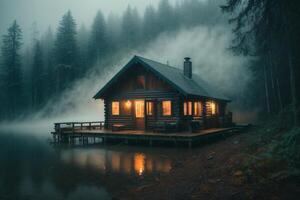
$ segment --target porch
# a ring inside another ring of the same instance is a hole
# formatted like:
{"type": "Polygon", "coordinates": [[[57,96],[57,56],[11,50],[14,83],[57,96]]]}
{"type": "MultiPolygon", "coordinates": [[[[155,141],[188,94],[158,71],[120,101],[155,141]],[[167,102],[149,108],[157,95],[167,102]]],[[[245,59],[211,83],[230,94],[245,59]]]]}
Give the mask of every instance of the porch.
{"type": "Polygon", "coordinates": [[[207,142],[207,140],[212,139],[221,138],[240,131],[245,127],[214,128],[199,131],[194,133],[190,132],[183,132],[161,133],[151,131],[135,130],[129,130],[113,131],[110,129],[106,129],[103,122],[67,122],[65,123],[55,123],[55,130],[52,134],[55,142],[62,143],[66,143],[75,144],[77,140],[87,144],[99,140],[103,143],[110,143],[119,142],[127,144],[144,144],[152,146],[158,144],[167,144],[165,143],[176,145],[174,146],[181,145],[191,147],[202,142],[207,142]]]}

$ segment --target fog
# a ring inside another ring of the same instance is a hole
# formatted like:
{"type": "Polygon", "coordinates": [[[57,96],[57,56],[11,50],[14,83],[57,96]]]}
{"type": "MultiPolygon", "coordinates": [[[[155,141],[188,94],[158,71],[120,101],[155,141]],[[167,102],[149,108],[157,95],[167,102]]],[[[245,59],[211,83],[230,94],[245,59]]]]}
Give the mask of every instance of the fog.
{"type": "MultiPolygon", "coordinates": [[[[200,75],[206,81],[218,89],[224,94],[229,97],[234,98],[237,96],[242,95],[250,80],[251,80],[250,72],[245,66],[250,62],[248,58],[233,55],[228,49],[232,35],[230,29],[222,26],[211,29],[204,27],[197,27],[190,29],[183,29],[174,34],[162,34],[154,41],[142,51],[133,51],[125,55],[113,65],[108,68],[112,69],[103,74],[97,75],[92,71],[90,75],[76,82],[71,90],[64,93],[59,101],[51,102],[43,109],[39,112],[32,115],[29,120],[38,121],[39,127],[41,122],[48,126],[57,121],[98,121],[104,119],[103,108],[103,102],[92,98],[101,87],[122,67],[135,55],[139,55],[171,65],[182,69],[184,57],[188,56],[192,58],[194,72],[200,75]],[[51,116],[41,121],[45,115],[51,116]]],[[[234,109],[235,105],[239,104],[238,99],[234,99],[230,107],[234,109]]],[[[236,114],[241,111],[236,110],[236,114]]]]}
{"type": "MultiPolygon", "coordinates": [[[[103,108],[103,102],[92,98],[116,72],[122,68],[135,54],[164,63],[169,63],[169,65],[182,69],[183,62],[183,58],[187,56],[192,58],[193,66],[193,72],[198,74],[206,81],[214,87],[218,88],[223,94],[233,100],[229,108],[234,111],[235,120],[239,122],[251,121],[255,116],[255,112],[243,114],[244,119],[238,119],[242,112],[238,108],[242,105],[239,101],[239,96],[242,96],[252,78],[251,72],[248,70],[249,58],[234,55],[229,49],[233,37],[230,25],[225,24],[208,27],[206,26],[199,26],[188,28],[182,28],[174,32],[162,33],[142,48],[134,49],[129,52],[123,52],[116,60],[110,61],[111,66],[105,66],[107,70],[103,70],[100,74],[98,69],[105,67],[97,65],[84,77],[76,81],[71,88],[64,92],[58,99],[50,100],[44,108],[37,112],[29,115],[26,120],[22,119],[21,121],[17,119],[18,123],[12,122],[5,122],[1,124],[5,128],[20,130],[30,128],[34,129],[36,133],[51,131],[54,122],[79,121],[99,121],[104,119],[103,108]]],[[[50,24],[52,25],[58,22],[62,14],[68,9],[72,11],[78,23],[82,22],[89,24],[92,20],[97,10],[101,7],[102,11],[106,14],[110,12],[121,12],[126,8],[128,3],[137,7],[142,10],[148,3],[157,4],[158,0],[133,0],[113,1],[86,0],[84,4],[78,2],[80,0],[67,0],[63,1],[55,0],[42,2],[37,0],[23,1],[11,0],[13,1],[1,1],[1,10],[7,10],[0,15],[7,17],[1,19],[1,27],[14,17],[21,20],[20,24],[26,24],[29,26],[31,21],[35,19],[45,25],[44,29],[50,24]],[[17,5],[17,9],[10,13],[8,11],[12,5],[17,5]],[[34,5],[34,9],[31,8],[30,5],[34,5]],[[58,18],[52,18],[53,15],[58,18]]],[[[173,3],[180,1],[172,0],[173,3]]]]}
{"type": "MultiPolygon", "coordinates": [[[[31,30],[32,23],[36,22],[40,32],[44,32],[51,25],[55,30],[61,17],[67,10],[71,10],[74,17],[79,25],[83,23],[90,26],[99,8],[105,16],[112,12],[115,14],[123,13],[129,4],[130,5],[137,8],[140,13],[142,13],[147,5],[157,6],[159,0],[83,0],[85,1],[79,0],[0,0],[0,33],[2,35],[15,19],[17,20],[23,30],[25,40],[28,41],[31,30]]],[[[183,0],[169,0],[170,3],[174,4],[183,0]]]]}

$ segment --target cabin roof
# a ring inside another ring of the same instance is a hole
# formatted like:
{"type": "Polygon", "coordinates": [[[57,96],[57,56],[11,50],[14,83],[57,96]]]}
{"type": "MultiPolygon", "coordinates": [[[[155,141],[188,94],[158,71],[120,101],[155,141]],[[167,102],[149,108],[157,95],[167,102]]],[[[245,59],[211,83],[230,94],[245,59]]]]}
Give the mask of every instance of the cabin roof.
{"type": "Polygon", "coordinates": [[[183,75],[183,70],[164,64],[145,58],[139,56],[134,56],[107,84],[93,97],[97,99],[104,97],[105,92],[125,71],[136,63],[140,64],[144,67],[148,69],[171,85],[173,88],[177,90],[184,95],[207,97],[221,100],[230,101],[229,99],[218,92],[214,89],[207,83],[198,75],[193,73],[192,77],[191,79],[183,75]]]}

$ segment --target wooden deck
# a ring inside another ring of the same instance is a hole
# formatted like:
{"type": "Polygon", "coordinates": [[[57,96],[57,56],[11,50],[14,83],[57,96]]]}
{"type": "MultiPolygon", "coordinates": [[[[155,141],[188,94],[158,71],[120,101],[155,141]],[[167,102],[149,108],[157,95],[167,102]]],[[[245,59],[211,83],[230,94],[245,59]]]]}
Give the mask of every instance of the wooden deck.
{"type": "Polygon", "coordinates": [[[184,144],[190,147],[200,142],[204,142],[211,138],[222,137],[229,135],[235,132],[241,131],[241,128],[236,127],[224,128],[214,128],[200,131],[196,133],[185,132],[167,133],[156,133],[148,131],[129,130],[115,131],[110,130],[104,128],[104,122],[70,122],[66,123],[55,123],[55,132],[52,132],[53,137],[55,142],[61,142],[74,143],[74,140],[78,139],[84,143],[88,143],[89,140],[95,141],[97,139],[101,139],[102,142],[121,142],[127,144],[147,144],[151,146],[154,144],[165,144],[167,143],[176,145],[180,144],[184,144]]]}

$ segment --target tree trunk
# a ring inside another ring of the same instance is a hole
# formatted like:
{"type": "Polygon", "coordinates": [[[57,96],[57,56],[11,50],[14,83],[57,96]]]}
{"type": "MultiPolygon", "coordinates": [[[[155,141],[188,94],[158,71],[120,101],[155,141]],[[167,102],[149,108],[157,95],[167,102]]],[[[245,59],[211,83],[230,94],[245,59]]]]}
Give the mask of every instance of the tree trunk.
{"type": "Polygon", "coordinates": [[[282,103],[281,94],[279,81],[278,77],[276,77],[276,81],[277,91],[278,98],[280,109],[279,111],[281,111],[283,107],[282,103]]]}
{"type": "Polygon", "coordinates": [[[293,125],[296,126],[297,124],[297,114],[296,97],[296,92],[295,77],[293,64],[291,52],[290,48],[292,48],[289,45],[288,50],[288,61],[289,65],[290,79],[291,95],[291,101],[293,113],[293,125]]]}
{"type": "Polygon", "coordinates": [[[281,111],[282,109],[281,91],[280,91],[278,75],[277,72],[276,63],[273,62],[272,57],[271,51],[269,51],[268,56],[271,69],[270,71],[272,87],[273,95],[272,97],[276,103],[275,106],[277,111],[281,111]],[[276,100],[277,98],[277,102],[276,100]]]}
{"type": "Polygon", "coordinates": [[[268,114],[270,114],[271,110],[270,112],[270,106],[269,95],[268,82],[267,77],[267,73],[266,64],[264,64],[264,77],[265,87],[266,101],[266,105],[268,114]]]}
{"type": "Polygon", "coordinates": [[[293,63],[292,48],[291,42],[291,38],[292,34],[290,34],[291,28],[290,30],[290,25],[288,17],[288,13],[287,12],[284,16],[284,19],[286,27],[286,37],[287,45],[288,63],[290,79],[291,100],[291,101],[293,116],[293,125],[295,126],[299,125],[297,123],[297,114],[296,89],[295,75],[293,63]]]}

